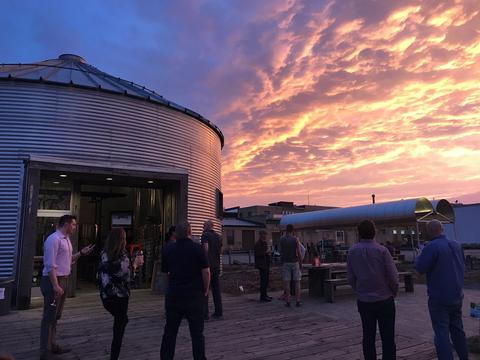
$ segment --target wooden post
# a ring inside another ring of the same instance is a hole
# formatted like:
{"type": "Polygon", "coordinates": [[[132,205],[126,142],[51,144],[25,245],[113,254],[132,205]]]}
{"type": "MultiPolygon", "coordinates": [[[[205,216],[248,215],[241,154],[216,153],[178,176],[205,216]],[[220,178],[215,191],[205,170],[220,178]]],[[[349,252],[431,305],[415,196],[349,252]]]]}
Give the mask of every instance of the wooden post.
{"type": "MultiPolygon", "coordinates": [[[[80,213],[81,189],[81,186],[79,182],[74,182],[72,186],[71,199],[71,207],[70,205],[71,214],[77,216],[77,222],[82,221],[79,217],[80,213]]],[[[75,297],[76,293],[77,275],[77,264],[72,266],[68,286],[67,293],[67,297],[75,297]]],[[[74,254],[78,251],[79,227],[77,231],[71,236],[72,248],[74,254]]]]}
{"type": "Polygon", "coordinates": [[[15,281],[14,295],[16,303],[17,309],[22,310],[27,310],[30,306],[32,282],[33,268],[36,245],[37,214],[38,206],[38,194],[40,182],[40,170],[31,168],[27,165],[25,177],[26,177],[23,199],[24,206],[23,211],[23,228],[20,237],[20,241],[17,258],[17,275],[15,281]]]}

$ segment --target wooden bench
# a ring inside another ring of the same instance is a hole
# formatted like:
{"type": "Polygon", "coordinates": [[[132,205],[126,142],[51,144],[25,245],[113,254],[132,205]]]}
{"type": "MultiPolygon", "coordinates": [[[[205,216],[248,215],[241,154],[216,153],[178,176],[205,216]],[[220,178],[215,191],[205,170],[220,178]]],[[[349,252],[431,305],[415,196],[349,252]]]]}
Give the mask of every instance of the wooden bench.
{"type": "Polygon", "coordinates": [[[408,292],[414,292],[414,282],[413,273],[411,272],[400,272],[398,273],[400,280],[403,278],[405,286],[405,291],[408,292]]]}
{"type": "Polygon", "coordinates": [[[338,278],[332,279],[334,278],[330,279],[326,279],[324,282],[324,286],[325,298],[327,302],[332,303],[334,302],[334,293],[336,289],[336,286],[347,285],[349,284],[347,279],[345,278],[338,278]]]}
{"type": "MultiPolygon", "coordinates": [[[[325,298],[327,302],[332,303],[334,302],[334,294],[337,286],[345,285],[349,284],[347,278],[333,278],[329,279],[324,279],[324,288],[325,298]]],[[[404,278],[403,279],[405,286],[405,292],[414,292],[414,282],[413,273],[409,272],[399,272],[398,274],[400,279],[404,278]]]]}

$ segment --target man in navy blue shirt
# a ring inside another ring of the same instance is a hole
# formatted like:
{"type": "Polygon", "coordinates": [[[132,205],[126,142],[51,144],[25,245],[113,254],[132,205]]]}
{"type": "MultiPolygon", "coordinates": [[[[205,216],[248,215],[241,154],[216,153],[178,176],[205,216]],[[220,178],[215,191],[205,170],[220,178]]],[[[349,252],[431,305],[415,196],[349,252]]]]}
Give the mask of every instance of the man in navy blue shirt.
{"type": "Polygon", "coordinates": [[[204,326],[203,310],[205,299],[208,293],[210,278],[210,271],[207,256],[201,245],[194,243],[191,239],[191,226],[185,223],[176,225],[177,241],[168,245],[162,255],[162,272],[168,273],[168,285],[166,293],[166,321],[160,354],[162,360],[170,360],[174,358],[177,333],[181,322],[184,316],[188,321],[192,341],[193,359],[198,360],[205,360],[205,343],[203,334],[204,326]]]}
{"type": "MultiPolygon", "coordinates": [[[[213,319],[221,319],[223,315],[223,311],[220,284],[221,262],[222,242],[222,238],[213,230],[214,224],[212,220],[207,220],[204,224],[204,230],[201,237],[201,243],[207,255],[210,266],[210,284],[214,305],[214,312],[212,316],[213,319]]],[[[204,319],[209,320],[208,294],[207,294],[204,311],[204,319]]]]}
{"type": "Polygon", "coordinates": [[[430,241],[417,258],[414,266],[418,272],[427,274],[428,302],[429,310],[435,337],[436,352],[439,360],[453,360],[453,356],[451,340],[460,360],[468,360],[468,353],[465,333],[463,329],[462,314],[464,271],[464,257],[462,247],[455,241],[449,240],[443,233],[443,226],[437,219],[427,223],[427,231],[430,241]]]}

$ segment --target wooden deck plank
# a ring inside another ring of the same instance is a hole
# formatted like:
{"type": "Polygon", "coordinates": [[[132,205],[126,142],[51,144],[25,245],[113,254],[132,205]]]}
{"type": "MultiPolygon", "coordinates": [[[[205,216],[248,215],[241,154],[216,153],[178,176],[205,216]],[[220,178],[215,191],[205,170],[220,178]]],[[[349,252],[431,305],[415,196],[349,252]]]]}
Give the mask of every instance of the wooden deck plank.
{"type": "MultiPolygon", "coordinates": [[[[207,358],[211,360],[227,359],[231,360],[250,359],[279,360],[302,359],[326,359],[350,360],[362,358],[361,327],[356,311],[352,310],[350,319],[338,315],[339,307],[346,306],[343,299],[341,305],[321,303],[317,300],[306,299],[303,308],[285,308],[282,302],[276,300],[266,304],[253,300],[253,296],[225,296],[224,301],[224,320],[206,322],[205,329],[207,358]]],[[[59,343],[73,348],[72,352],[56,358],[65,360],[84,359],[98,360],[108,358],[113,322],[111,316],[103,309],[98,294],[88,293],[67,301],[63,317],[58,326],[59,343]]],[[[121,359],[158,359],[164,324],[163,296],[152,295],[146,290],[135,290],[132,295],[129,310],[129,322],[127,326],[121,355],[121,359]]],[[[38,307],[27,311],[15,312],[0,318],[0,350],[11,351],[18,360],[38,359],[39,331],[42,308],[38,307]]],[[[418,359],[423,360],[436,359],[432,342],[420,339],[402,328],[397,334],[398,359],[418,359]]],[[[187,324],[185,320],[180,327],[175,359],[191,359],[191,342],[187,324]]],[[[349,306],[353,308],[355,303],[350,298],[349,306]]],[[[381,353],[380,339],[377,350],[381,353]]]]}

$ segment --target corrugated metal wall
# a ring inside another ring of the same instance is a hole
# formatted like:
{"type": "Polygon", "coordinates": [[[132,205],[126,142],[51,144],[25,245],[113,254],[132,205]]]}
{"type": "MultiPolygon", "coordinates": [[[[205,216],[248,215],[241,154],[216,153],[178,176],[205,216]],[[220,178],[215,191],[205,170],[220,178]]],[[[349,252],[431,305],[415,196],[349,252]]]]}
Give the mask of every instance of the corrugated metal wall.
{"type": "Polygon", "coordinates": [[[220,231],[220,224],[215,215],[215,188],[221,188],[221,145],[219,137],[209,126],[185,114],[157,104],[124,96],[97,91],[45,84],[2,81],[0,87],[0,155],[15,157],[21,154],[43,155],[81,160],[95,160],[106,164],[126,164],[176,167],[188,170],[188,217],[195,235],[200,235],[203,221],[209,218],[214,219],[216,228],[220,231]]]}
{"type": "MultiPolygon", "coordinates": [[[[6,278],[11,276],[13,272],[15,253],[17,245],[21,204],[21,198],[23,183],[23,178],[24,166],[23,161],[5,158],[0,157],[0,278],[6,278]]],[[[1,131],[3,134],[3,127],[1,131]]]]}

